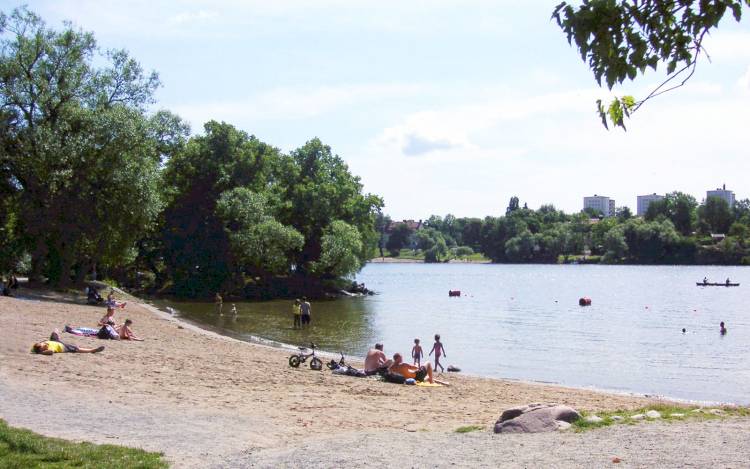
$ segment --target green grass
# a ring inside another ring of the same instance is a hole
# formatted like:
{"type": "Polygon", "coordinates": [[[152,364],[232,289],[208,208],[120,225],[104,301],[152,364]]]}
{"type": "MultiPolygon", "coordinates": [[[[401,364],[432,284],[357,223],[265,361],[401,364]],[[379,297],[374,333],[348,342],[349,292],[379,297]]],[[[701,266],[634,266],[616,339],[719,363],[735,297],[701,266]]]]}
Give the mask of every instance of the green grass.
{"type": "Polygon", "coordinates": [[[658,420],[667,422],[705,420],[720,419],[730,417],[745,417],[750,416],[750,409],[745,407],[710,407],[702,408],[694,406],[677,406],[663,404],[665,405],[656,405],[633,410],[623,410],[596,412],[581,412],[582,418],[572,424],[574,429],[579,432],[591,429],[620,424],[629,425],[633,425],[641,422],[658,420]],[[661,413],[661,419],[654,419],[632,420],[630,417],[637,414],[644,414],[650,410],[655,410],[661,413]],[[592,423],[585,420],[588,415],[595,415],[603,419],[601,422],[592,423]],[[708,412],[709,409],[719,409],[723,411],[723,415],[715,415],[708,412]],[[684,417],[672,417],[673,413],[684,414],[684,417]],[[622,417],[622,420],[612,419],[616,416],[622,417]],[[698,409],[703,409],[699,412],[693,412],[698,409]]]}
{"type": "Polygon", "coordinates": [[[10,469],[33,468],[135,468],[143,469],[152,468],[168,468],[168,463],[164,461],[159,453],[152,453],[137,449],[111,445],[97,445],[89,443],[76,443],[54,438],[48,438],[26,430],[9,427],[6,422],[0,419],[0,466],[10,469]]]}
{"type": "Polygon", "coordinates": [[[473,425],[467,425],[469,426],[464,426],[460,427],[455,430],[456,433],[466,433],[483,430],[484,428],[483,426],[473,425]]]}

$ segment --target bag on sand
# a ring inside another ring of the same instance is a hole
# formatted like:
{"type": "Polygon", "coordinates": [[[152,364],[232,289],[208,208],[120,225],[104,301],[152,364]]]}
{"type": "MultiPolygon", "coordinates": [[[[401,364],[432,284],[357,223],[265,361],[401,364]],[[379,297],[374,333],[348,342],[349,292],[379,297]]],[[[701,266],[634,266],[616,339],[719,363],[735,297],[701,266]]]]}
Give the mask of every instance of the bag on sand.
{"type": "Polygon", "coordinates": [[[384,380],[387,382],[398,384],[404,384],[406,378],[400,374],[388,372],[383,375],[384,380]]]}
{"type": "Polygon", "coordinates": [[[115,329],[110,325],[105,325],[97,332],[97,337],[101,339],[118,339],[119,335],[115,329]]]}

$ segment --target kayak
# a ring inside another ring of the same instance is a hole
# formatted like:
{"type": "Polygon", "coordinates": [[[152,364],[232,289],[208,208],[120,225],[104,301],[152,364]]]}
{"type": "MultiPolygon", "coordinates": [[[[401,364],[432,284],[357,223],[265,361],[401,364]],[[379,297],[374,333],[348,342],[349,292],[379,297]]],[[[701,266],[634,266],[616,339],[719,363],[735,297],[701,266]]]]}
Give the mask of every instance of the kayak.
{"type": "Polygon", "coordinates": [[[706,282],[708,283],[700,282],[696,282],[697,287],[698,286],[716,286],[735,287],[740,286],[740,283],[729,283],[723,282],[725,283],[720,283],[706,282]]]}

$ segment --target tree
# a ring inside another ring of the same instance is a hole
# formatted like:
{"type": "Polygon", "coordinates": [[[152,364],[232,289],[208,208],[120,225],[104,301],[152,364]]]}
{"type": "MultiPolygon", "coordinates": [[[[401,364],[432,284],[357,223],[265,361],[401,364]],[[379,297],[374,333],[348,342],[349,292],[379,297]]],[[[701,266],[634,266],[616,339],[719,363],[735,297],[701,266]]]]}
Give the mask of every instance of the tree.
{"type": "Polygon", "coordinates": [[[705,222],[711,232],[726,234],[732,224],[733,218],[728,203],[723,199],[716,197],[708,197],[703,205],[698,208],[698,217],[700,221],[705,222]]]}
{"type": "Polygon", "coordinates": [[[360,179],[349,172],[349,168],[338,155],[333,154],[330,147],[316,138],[309,141],[303,146],[282,157],[280,167],[276,177],[279,182],[281,205],[278,219],[282,223],[293,227],[304,236],[305,242],[296,259],[297,273],[301,275],[317,275],[322,272],[319,268],[311,269],[312,264],[321,260],[324,234],[341,233],[338,229],[334,230],[331,225],[334,221],[339,220],[356,229],[361,242],[360,249],[356,254],[360,268],[373,256],[379,236],[375,229],[375,222],[378,211],[384,204],[381,198],[371,194],[363,194],[360,179]]]}
{"type": "MultiPolygon", "coordinates": [[[[204,125],[204,135],[193,137],[184,148],[168,161],[164,171],[168,203],[164,213],[162,242],[164,247],[163,254],[169,275],[173,281],[175,293],[182,296],[208,296],[223,288],[234,272],[232,253],[233,249],[229,233],[246,229],[251,220],[230,214],[227,207],[223,213],[217,212],[217,204],[221,195],[236,188],[244,188],[255,194],[264,194],[263,214],[256,215],[260,221],[266,210],[273,212],[275,203],[279,205],[278,196],[273,192],[272,175],[280,159],[278,150],[228,124],[211,121],[204,125]]],[[[251,256],[237,239],[234,243],[234,253],[245,251],[240,257],[247,263],[255,265],[258,258],[251,256]]]]}
{"type": "Polygon", "coordinates": [[[633,217],[631,210],[626,206],[622,206],[624,207],[618,207],[616,210],[616,216],[619,222],[621,222],[625,221],[633,217]]]}
{"type": "Polygon", "coordinates": [[[158,170],[162,157],[153,122],[144,115],[159,82],[156,73],[147,74],[125,51],[109,51],[99,54],[93,34],[75,30],[67,23],[62,31],[49,30],[40,17],[22,7],[8,15],[0,13],[0,77],[0,173],[4,192],[11,192],[16,204],[23,209],[14,227],[18,240],[32,255],[32,279],[46,274],[52,284],[64,286],[70,281],[71,268],[77,266],[80,277],[96,261],[118,265],[134,257],[136,241],[150,225],[159,209],[158,170]]]}
{"type": "Polygon", "coordinates": [[[506,216],[519,209],[519,198],[516,196],[512,196],[506,209],[506,216]]]}
{"type": "MultiPolygon", "coordinates": [[[[223,192],[217,203],[217,212],[225,227],[234,259],[237,268],[253,277],[260,276],[266,277],[289,273],[294,252],[302,247],[304,240],[303,236],[292,228],[281,224],[271,216],[265,195],[255,193],[242,186],[223,192]]],[[[325,265],[321,265],[321,269],[325,269],[325,265]]]]}
{"type": "Polygon", "coordinates": [[[657,220],[660,215],[670,220],[678,231],[683,235],[688,235],[692,233],[696,218],[696,208],[698,204],[693,196],[677,191],[665,195],[664,199],[654,201],[650,203],[644,218],[648,221],[652,221],[657,220]]]}
{"type": "Polygon", "coordinates": [[[650,99],[683,85],[692,75],[697,65],[699,57],[704,53],[703,40],[707,33],[718,26],[721,20],[729,11],[738,23],[742,15],[743,6],[750,6],[750,0],[585,0],[577,9],[565,2],[560,3],[554,10],[552,16],[567,36],[569,44],[575,43],[583,60],[587,62],[600,86],[604,82],[609,89],[627,80],[633,80],[649,68],[656,70],[661,63],[666,65],[667,79],[643,98],[637,101],[631,96],[616,98],[605,108],[601,101],[597,101],[597,110],[604,126],[608,127],[608,119],[615,125],[625,129],[624,118],[628,117],[650,99]]]}
{"type": "Polygon", "coordinates": [[[390,255],[395,257],[399,255],[400,250],[409,245],[409,240],[413,233],[413,231],[406,223],[398,223],[393,229],[387,241],[386,248],[389,251],[390,255]]]}

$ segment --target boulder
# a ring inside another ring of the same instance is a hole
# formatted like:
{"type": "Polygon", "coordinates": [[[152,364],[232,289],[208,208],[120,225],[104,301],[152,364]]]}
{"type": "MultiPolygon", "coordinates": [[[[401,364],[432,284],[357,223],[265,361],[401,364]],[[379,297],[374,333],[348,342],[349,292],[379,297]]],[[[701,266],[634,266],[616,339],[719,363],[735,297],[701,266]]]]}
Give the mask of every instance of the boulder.
{"type": "Polygon", "coordinates": [[[650,410],[645,413],[646,417],[650,419],[657,419],[661,418],[661,415],[658,411],[654,410],[650,410]]]}
{"type": "Polygon", "coordinates": [[[590,415],[585,418],[586,422],[591,423],[600,423],[604,420],[602,418],[596,415],[590,415]]]}
{"type": "Polygon", "coordinates": [[[619,415],[614,415],[610,418],[614,421],[623,421],[624,419],[625,418],[619,415]]]}
{"type": "Polygon", "coordinates": [[[577,420],[581,417],[577,411],[567,406],[555,404],[545,404],[535,403],[528,405],[511,408],[503,411],[494,428],[495,433],[531,433],[555,431],[567,426],[558,422],[571,423],[577,420]]]}
{"type": "Polygon", "coordinates": [[[672,413],[671,412],[670,417],[677,418],[681,418],[685,416],[685,414],[683,413],[672,413]]]}
{"type": "Polygon", "coordinates": [[[632,421],[633,420],[642,420],[646,417],[645,416],[644,414],[635,414],[630,417],[632,421]]]}

